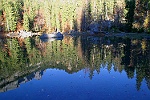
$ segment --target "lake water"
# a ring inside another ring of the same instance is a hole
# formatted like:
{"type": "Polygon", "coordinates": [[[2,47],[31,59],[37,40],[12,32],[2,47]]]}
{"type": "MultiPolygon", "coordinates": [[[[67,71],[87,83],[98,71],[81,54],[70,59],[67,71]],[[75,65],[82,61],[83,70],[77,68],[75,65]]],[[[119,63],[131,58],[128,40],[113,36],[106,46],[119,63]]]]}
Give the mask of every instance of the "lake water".
{"type": "Polygon", "coordinates": [[[48,39],[42,40],[38,37],[35,37],[23,39],[0,39],[0,100],[149,100],[150,96],[150,41],[145,39],[135,39],[111,37],[112,38],[106,37],[80,36],[66,36],[62,39],[48,39]]]}

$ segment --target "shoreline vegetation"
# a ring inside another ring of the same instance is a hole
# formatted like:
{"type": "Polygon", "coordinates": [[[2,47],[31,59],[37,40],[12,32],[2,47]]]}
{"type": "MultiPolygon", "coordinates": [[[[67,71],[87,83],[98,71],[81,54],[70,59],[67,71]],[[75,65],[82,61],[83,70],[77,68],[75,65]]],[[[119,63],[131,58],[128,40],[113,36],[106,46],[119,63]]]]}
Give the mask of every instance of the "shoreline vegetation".
{"type": "Polygon", "coordinates": [[[148,0],[130,0],[132,1],[126,0],[82,0],[64,0],[66,1],[60,0],[12,0],[1,0],[0,5],[0,29],[1,33],[13,33],[17,34],[21,32],[19,31],[25,30],[28,34],[30,37],[30,32],[39,34],[46,33],[60,32],[64,34],[84,33],[88,33],[92,35],[95,34],[105,35],[117,33],[116,35],[118,34],[125,33],[129,34],[130,33],[149,33],[150,29],[150,12],[149,14],[150,6],[150,1],[148,0]]]}

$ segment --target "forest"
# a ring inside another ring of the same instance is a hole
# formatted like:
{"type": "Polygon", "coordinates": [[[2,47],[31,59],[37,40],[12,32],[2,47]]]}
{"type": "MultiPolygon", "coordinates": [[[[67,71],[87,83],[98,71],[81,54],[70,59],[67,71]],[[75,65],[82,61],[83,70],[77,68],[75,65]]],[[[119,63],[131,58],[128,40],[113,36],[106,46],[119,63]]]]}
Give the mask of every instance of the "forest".
{"type": "Polygon", "coordinates": [[[68,32],[71,30],[73,30],[81,32],[83,31],[87,31],[90,25],[94,23],[97,23],[101,25],[100,30],[108,31],[113,32],[123,31],[124,32],[144,32],[149,33],[150,31],[150,0],[0,0],[0,29],[1,33],[8,32],[16,32],[22,30],[30,31],[35,32],[52,32],[56,30],[56,29],[62,32],[68,32]]]}

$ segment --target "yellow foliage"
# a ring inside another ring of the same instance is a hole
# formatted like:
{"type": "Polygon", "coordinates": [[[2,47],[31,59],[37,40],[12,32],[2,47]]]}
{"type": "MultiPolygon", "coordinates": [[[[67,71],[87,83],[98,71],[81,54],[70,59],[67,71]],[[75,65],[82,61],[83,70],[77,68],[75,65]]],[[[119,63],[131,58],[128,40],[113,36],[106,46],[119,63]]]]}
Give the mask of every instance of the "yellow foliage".
{"type": "Polygon", "coordinates": [[[144,28],[146,28],[146,29],[150,27],[150,15],[146,17],[144,21],[144,22],[143,26],[144,24],[144,28]]]}
{"type": "Polygon", "coordinates": [[[145,51],[147,47],[146,45],[146,43],[147,45],[146,40],[142,40],[141,45],[141,49],[142,47],[143,53],[145,51]]]}

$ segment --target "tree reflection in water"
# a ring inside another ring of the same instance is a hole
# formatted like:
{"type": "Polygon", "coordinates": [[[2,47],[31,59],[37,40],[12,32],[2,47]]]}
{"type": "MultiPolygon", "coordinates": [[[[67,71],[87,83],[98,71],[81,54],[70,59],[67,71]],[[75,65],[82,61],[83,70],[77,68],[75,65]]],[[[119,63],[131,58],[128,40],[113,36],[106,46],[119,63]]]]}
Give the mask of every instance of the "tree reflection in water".
{"type": "Polygon", "coordinates": [[[85,73],[89,73],[89,78],[92,79],[94,75],[94,71],[97,71],[98,74],[100,74],[100,68],[106,68],[110,72],[111,68],[112,70],[120,72],[125,71],[128,77],[132,79],[132,78],[136,77],[136,84],[137,90],[140,90],[140,87],[143,80],[146,80],[148,88],[150,89],[150,58],[150,40],[140,39],[142,40],[136,39],[123,38],[111,37],[112,38],[104,37],[82,36],[71,37],[73,36],[66,36],[63,40],[53,41],[42,42],[39,37],[35,37],[23,39],[1,39],[0,42],[0,85],[1,91],[6,91],[10,87],[16,88],[20,84],[26,82],[35,78],[39,79],[43,75],[43,71],[48,68],[62,69],[71,74],[77,72],[81,70],[85,70],[85,73]],[[11,83],[13,83],[17,86],[10,86],[11,83]]]}

